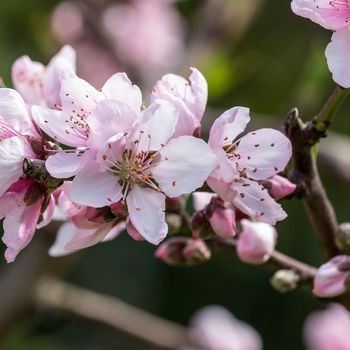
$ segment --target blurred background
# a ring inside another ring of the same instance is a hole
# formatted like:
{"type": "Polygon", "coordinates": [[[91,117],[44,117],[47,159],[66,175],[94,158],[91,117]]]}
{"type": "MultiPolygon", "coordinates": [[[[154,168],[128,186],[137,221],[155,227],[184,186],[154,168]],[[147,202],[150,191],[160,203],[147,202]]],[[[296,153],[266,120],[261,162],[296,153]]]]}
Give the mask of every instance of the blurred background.
{"type": "MultiPolygon", "coordinates": [[[[98,0],[63,1],[49,0],[0,0],[0,73],[7,86],[11,86],[11,65],[16,58],[25,54],[37,61],[47,63],[63,44],[71,44],[78,52],[78,74],[99,88],[107,77],[118,71],[126,71],[130,78],[148,92],[163,73],[171,72],[188,76],[191,65],[199,68],[207,79],[209,86],[208,110],[204,120],[204,131],[223,110],[235,105],[250,106],[253,117],[253,127],[270,126],[280,127],[288,110],[295,106],[299,107],[304,119],[309,119],[317,113],[333,89],[333,83],[324,58],[324,50],[332,34],[308,21],[292,14],[289,0],[132,0],[128,1],[98,0]]],[[[67,281],[92,290],[117,297],[137,307],[178,323],[186,325],[195,311],[208,304],[218,304],[227,308],[238,318],[252,325],[262,335],[265,350],[295,350],[304,349],[302,330],[304,319],[311,311],[325,306],[302,289],[282,296],[274,291],[269,284],[270,273],[262,269],[245,265],[224,256],[214,256],[207,264],[187,269],[170,267],[153,258],[155,247],[143,242],[136,242],[126,235],[122,235],[113,241],[98,245],[72,257],[52,259],[34,250],[25,271],[13,271],[22,257],[9,267],[2,260],[0,268],[0,298],[15,291],[1,288],[1,277],[16,273],[19,281],[33,270],[50,268],[57,269],[67,281]]],[[[17,313],[13,322],[0,333],[0,350],[113,349],[131,350],[154,349],[127,336],[78,318],[46,310],[39,305],[17,313]]],[[[278,225],[279,237],[278,250],[311,264],[319,265],[323,258],[300,201],[294,200],[282,202],[289,215],[288,219],[278,225]]],[[[341,222],[348,220],[350,187],[346,177],[340,177],[329,163],[323,162],[322,175],[341,222]]],[[[345,134],[350,132],[349,114],[350,100],[340,110],[333,130],[345,134]]],[[[23,294],[29,293],[31,287],[22,282],[16,284],[23,294]]]]}

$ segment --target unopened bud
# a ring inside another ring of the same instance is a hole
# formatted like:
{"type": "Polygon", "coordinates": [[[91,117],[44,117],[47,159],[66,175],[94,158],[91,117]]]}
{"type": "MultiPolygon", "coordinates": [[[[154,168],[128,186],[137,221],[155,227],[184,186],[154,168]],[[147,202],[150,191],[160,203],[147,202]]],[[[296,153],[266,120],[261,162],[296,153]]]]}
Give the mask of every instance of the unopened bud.
{"type": "Polygon", "coordinates": [[[194,239],[183,237],[176,237],[168,240],[160,245],[155,254],[156,257],[160,259],[164,262],[170,265],[179,267],[186,266],[192,266],[197,265],[209,260],[211,256],[211,252],[207,245],[202,240],[194,239]]]}
{"type": "Polygon", "coordinates": [[[295,271],[291,270],[278,270],[272,277],[270,281],[273,288],[278,291],[282,293],[284,293],[292,291],[296,289],[298,285],[300,278],[298,274],[295,271]]]}
{"type": "Polygon", "coordinates": [[[267,180],[262,181],[262,185],[267,189],[269,193],[274,199],[278,200],[283,198],[289,195],[294,192],[297,186],[286,178],[278,175],[276,175],[267,180]]]}
{"type": "Polygon", "coordinates": [[[343,223],[339,225],[338,236],[337,234],[336,243],[337,247],[343,252],[348,253],[350,253],[350,223],[343,223]]]}
{"type": "Polygon", "coordinates": [[[237,241],[237,253],[239,258],[244,262],[252,264],[262,264],[266,262],[270,257],[274,251],[276,243],[277,233],[274,227],[268,224],[255,222],[252,222],[246,219],[242,219],[241,224],[243,229],[237,241]]]}
{"type": "Polygon", "coordinates": [[[173,213],[167,213],[165,217],[167,225],[168,225],[168,234],[170,235],[174,235],[178,233],[181,228],[182,224],[182,219],[180,215],[173,213]]]}
{"type": "Polygon", "coordinates": [[[350,256],[345,255],[341,255],[333,258],[329,261],[321,266],[318,270],[315,277],[314,281],[314,285],[313,292],[316,296],[325,298],[334,297],[342,294],[347,291],[348,287],[350,283],[350,256]]]}

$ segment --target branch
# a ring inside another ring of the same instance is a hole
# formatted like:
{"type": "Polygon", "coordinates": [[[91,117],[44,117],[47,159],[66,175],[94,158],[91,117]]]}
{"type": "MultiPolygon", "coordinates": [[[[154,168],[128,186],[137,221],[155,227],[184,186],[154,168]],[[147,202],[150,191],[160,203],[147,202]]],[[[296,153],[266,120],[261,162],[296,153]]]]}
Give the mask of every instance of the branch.
{"type": "Polygon", "coordinates": [[[103,295],[77,287],[51,277],[45,277],[39,283],[36,290],[36,297],[37,303],[41,306],[62,310],[75,315],[94,322],[105,325],[117,331],[121,331],[147,343],[162,349],[176,350],[187,344],[187,332],[185,327],[179,325],[138,309],[122,301],[110,296],[103,295]]]}
{"type": "MultiPolygon", "coordinates": [[[[282,269],[289,269],[295,271],[299,275],[301,283],[306,285],[310,284],[313,280],[315,276],[317,269],[310,265],[301,262],[282,253],[275,251],[270,258],[266,264],[262,265],[267,267],[275,271],[282,269]]],[[[217,236],[205,242],[215,250],[226,254],[230,256],[236,257],[236,243],[234,239],[227,239],[221,238],[217,236]]]]}
{"type": "MultiPolygon", "coordinates": [[[[293,181],[298,184],[302,192],[304,204],[310,220],[314,228],[326,256],[330,258],[338,254],[339,252],[335,244],[335,239],[338,233],[338,225],[336,215],[333,207],[327,196],[319,175],[315,158],[312,152],[312,147],[324,136],[324,132],[320,132],[314,128],[315,122],[304,124],[300,118],[297,109],[293,109],[289,114],[285,125],[286,135],[290,138],[293,149],[293,172],[291,176],[293,181]]],[[[324,124],[326,119],[322,117],[316,118],[316,125],[319,120],[324,124]]],[[[329,110],[325,107],[324,110],[329,110]]]]}

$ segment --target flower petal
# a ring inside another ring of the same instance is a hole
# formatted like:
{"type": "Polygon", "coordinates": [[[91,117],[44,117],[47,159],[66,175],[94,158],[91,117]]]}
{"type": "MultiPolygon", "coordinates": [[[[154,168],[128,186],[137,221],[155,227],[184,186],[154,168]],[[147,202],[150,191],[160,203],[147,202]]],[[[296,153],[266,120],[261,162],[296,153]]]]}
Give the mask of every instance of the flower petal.
{"type": "Polygon", "coordinates": [[[61,225],[57,232],[55,241],[54,242],[52,246],[50,247],[48,252],[50,256],[55,257],[59,257],[67,255],[75,252],[75,250],[73,250],[65,249],[66,244],[72,240],[75,237],[77,229],[73,223],[69,222],[65,222],[65,223],[61,225]]]}
{"type": "Polygon", "coordinates": [[[153,175],[163,192],[170,197],[176,197],[186,193],[190,193],[202,186],[205,181],[213,170],[217,162],[217,158],[213,153],[210,148],[203,140],[189,136],[182,136],[178,138],[171,140],[159,153],[161,157],[161,161],[153,170],[153,175]]]}
{"type": "Polygon", "coordinates": [[[109,99],[115,100],[126,104],[136,112],[138,112],[141,110],[142,102],[142,94],[137,85],[133,85],[125,73],[117,73],[107,80],[102,89],[103,94],[109,99]]]}
{"type": "Polygon", "coordinates": [[[0,184],[0,196],[16,181],[22,176],[23,172],[23,162],[26,157],[36,157],[32,150],[29,144],[24,136],[16,136],[3,140],[0,144],[0,171],[1,175],[0,184]]]}
{"type": "Polygon", "coordinates": [[[290,140],[285,135],[278,131],[273,129],[260,129],[244,136],[239,140],[237,148],[233,153],[239,166],[240,170],[244,170],[250,178],[258,180],[266,179],[284,170],[290,159],[292,154],[292,149],[290,140]]]}
{"type": "Polygon", "coordinates": [[[350,27],[348,27],[337,31],[333,33],[332,40],[329,44],[326,50],[326,55],[329,69],[332,72],[334,81],[341,86],[345,88],[350,88],[350,68],[349,64],[350,60],[350,27]]]}
{"type": "Polygon", "coordinates": [[[23,135],[38,136],[25,104],[22,98],[16,90],[5,88],[0,88],[0,117],[12,128],[16,131],[23,135]]]}
{"type": "Polygon", "coordinates": [[[168,227],[165,221],[165,197],[163,194],[150,189],[134,186],[134,187],[127,197],[127,204],[130,220],[140,234],[149,242],[155,244],[159,244],[165,237],[168,231],[168,227]]]}
{"type": "Polygon", "coordinates": [[[45,165],[47,170],[53,177],[65,179],[76,175],[79,170],[80,169],[83,157],[83,154],[75,152],[75,153],[59,152],[47,158],[45,165]]]}
{"type": "Polygon", "coordinates": [[[193,67],[191,67],[192,74],[190,75],[189,79],[191,83],[192,90],[195,97],[194,109],[195,113],[196,116],[199,121],[202,119],[206,107],[208,94],[208,85],[205,78],[199,70],[193,67]]]}
{"type": "Polygon", "coordinates": [[[129,105],[115,100],[104,100],[97,104],[96,109],[89,121],[90,132],[89,141],[89,146],[95,149],[98,149],[107,142],[110,137],[119,133],[124,133],[126,130],[134,125],[138,119],[138,116],[133,109],[131,109],[129,105]]]}
{"type": "Polygon", "coordinates": [[[32,109],[32,115],[35,122],[44,132],[56,141],[68,146],[75,147],[82,147],[86,146],[87,136],[82,129],[77,126],[71,129],[72,124],[68,118],[66,113],[62,111],[50,109],[45,107],[33,106],[32,109]]]}
{"type": "Polygon", "coordinates": [[[72,201],[81,204],[97,208],[106,206],[116,202],[122,198],[122,187],[118,184],[117,179],[113,174],[106,172],[99,172],[96,165],[92,161],[91,164],[85,167],[75,176],[70,189],[70,196],[72,201]]]}
{"type": "Polygon", "coordinates": [[[204,210],[211,200],[214,195],[213,193],[207,192],[195,192],[192,194],[193,200],[193,205],[195,210],[198,211],[204,210]]]}
{"type": "Polygon", "coordinates": [[[251,217],[256,219],[258,221],[270,224],[275,225],[277,221],[281,221],[287,217],[287,215],[279,204],[272,199],[265,188],[254,181],[246,180],[243,182],[235,182],[232,186],[237,192],[236,196],[233,200],[233,204],[239,209],[251,217]]]}
{"type": "Polygon", "coordinates": [[[244,107],[235,107],[230,109],[225,112],[218,118],[214,122],[210,131],[209,139],[208,144],[213,148],[222,148],[223,146],[230,145],[236,139],[238,135],[244,131],[246,127],[250,120],[249,109],[244,107]]]}

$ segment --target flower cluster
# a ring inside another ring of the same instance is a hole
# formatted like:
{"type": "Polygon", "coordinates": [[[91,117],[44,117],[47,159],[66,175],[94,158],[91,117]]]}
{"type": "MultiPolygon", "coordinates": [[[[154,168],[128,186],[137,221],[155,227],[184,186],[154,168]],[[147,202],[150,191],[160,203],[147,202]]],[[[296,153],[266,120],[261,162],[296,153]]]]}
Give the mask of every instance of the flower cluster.
{"type": "Polygon", "coordinates": [[[158,244],[166,237],[168,230],[165,213],[167,200],[180,197],[202,188],[205,183],[215,194],[205,194],[211,204],[205,203],[205,217],[218,235],[226,237],[236,235],[236,224],[243,227],[242,242],[238,247],[242,259],[256,263],[266,260],[273,249],[275,238],[272,228],[264,226],[265,235],[254,235],[257,225],[275,224],[287,216],[273,197],[281,198],[295,189],[294,185],[276,175],[285,169],[291,157],[291,142],[281,132],[270,129],[261,129],[240,137],[250,119],[248,108],[236,107],[225,112],[214,122],[207,142],[200,138],[201,120],[205,112],[207,99],[207,83],[202,74],[194,67],[188,80],[173,74],[164,75],[153,87],[149,105],[145,107],[140,89],[132,84],[125,73],[116,73],[98,90],[75,74],[75,52],[68,46],[62,49],[46,67],[25,57],[18,59],[13,66],[13,82],[16,89],[0,88],[0,165],[2,172],[0,183],[0,214],[4,221],[4,232],[3,240],[7,247],[5,255],[8,262],[13,261],[17,255],[31,240],[37,228],[43,227],[58,213],[69,221],[61,227],[50,253],[55,256],[65,254],[113,238],[125,227],[132,238],[158,244]],[[256,247],[253,253],[246,247],[256,247]]]}

